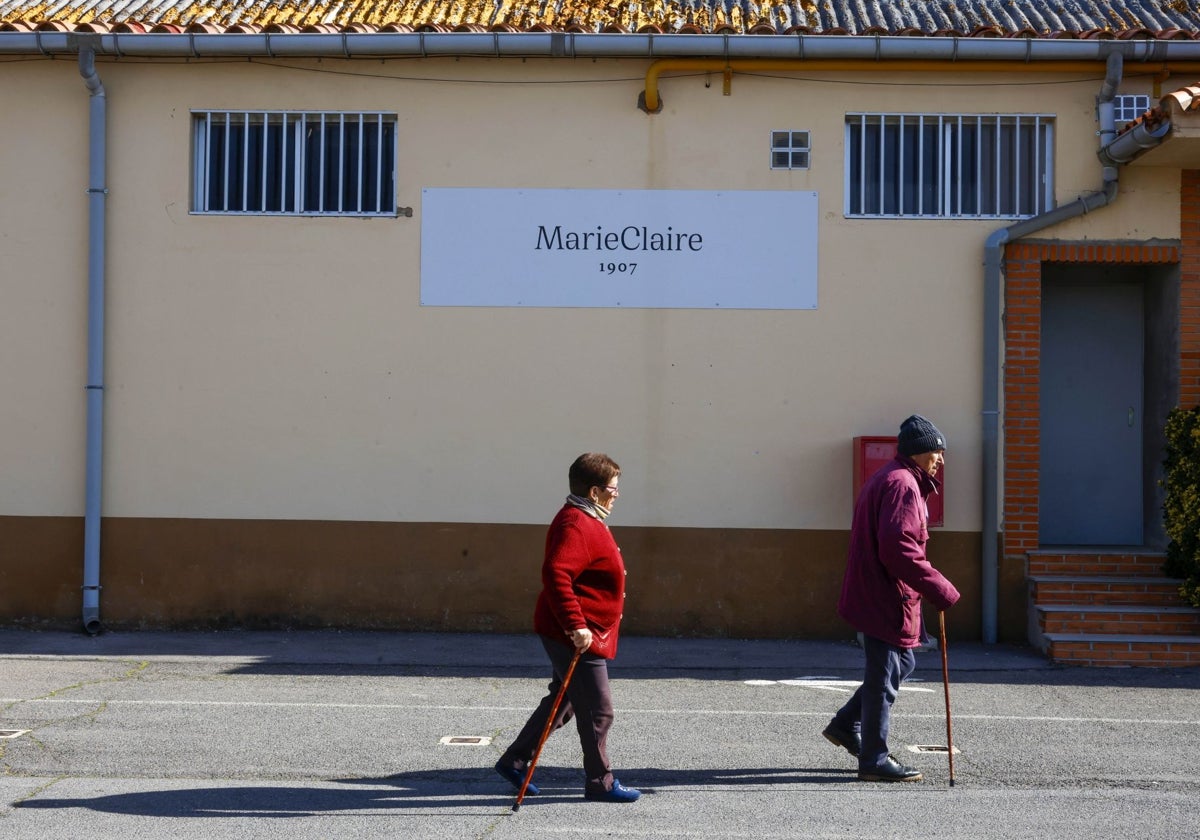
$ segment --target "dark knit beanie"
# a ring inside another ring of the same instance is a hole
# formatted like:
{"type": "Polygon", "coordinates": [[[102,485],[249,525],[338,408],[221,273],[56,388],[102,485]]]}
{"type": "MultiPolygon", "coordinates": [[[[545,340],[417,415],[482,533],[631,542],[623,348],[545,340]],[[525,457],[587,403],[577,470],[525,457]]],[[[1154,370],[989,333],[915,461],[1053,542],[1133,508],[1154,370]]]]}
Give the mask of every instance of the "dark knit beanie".
{"type": "Polygon", "coordinates": [[[941,432],[928,420],[920,415],[912,415],[901,424],[897,442],[897,450],[901,455],[910,456],[945,449],[946,445],[945,439],[941,432]]]}

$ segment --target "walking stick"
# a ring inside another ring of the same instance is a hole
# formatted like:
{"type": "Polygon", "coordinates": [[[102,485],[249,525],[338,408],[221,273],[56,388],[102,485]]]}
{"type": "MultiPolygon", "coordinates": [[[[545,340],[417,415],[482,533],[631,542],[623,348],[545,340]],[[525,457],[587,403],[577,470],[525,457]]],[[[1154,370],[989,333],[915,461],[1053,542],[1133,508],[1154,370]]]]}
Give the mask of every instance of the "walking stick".
{"type": "Polygon", "coordinates": [[[947,749],[949,764],[949,786],[953,788],[955,784],[954,773],[954,752],[952,736],[952,728],[948,669],[947,648],[944,611],[939,611],[940,641],[946,712],[947,749]]]}
{"type": "Polygon", "coordinates": [[[524,779],[511,811],[515,812],[519,810],[544,745],[548,738],[561,703],[576,666],[583,652],[577,648],[565,674],[542,733],[534,755],[527,768],[524,779]]]}

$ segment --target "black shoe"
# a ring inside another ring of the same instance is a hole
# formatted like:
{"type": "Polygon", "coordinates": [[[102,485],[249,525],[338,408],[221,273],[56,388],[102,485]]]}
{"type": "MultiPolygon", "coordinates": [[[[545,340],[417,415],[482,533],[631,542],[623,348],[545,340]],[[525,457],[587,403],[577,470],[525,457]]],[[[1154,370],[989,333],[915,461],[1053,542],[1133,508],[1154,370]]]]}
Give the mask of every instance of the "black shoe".
{"type": "Polygon", "coordinates": [[[865,769],[860,768],[858,775],[859,781],[882,782],[914,782],[921,781],[923,777],[922,773],[914,768],[900,764],[893,756],[889,755],[884,763],[875,768],[865,769]]]}
{"type": "Polygon", "coordinates": [[[822,732],[822,736],[835,745],[843,748],[853,756],[858,757],[861,751],[861,734],[840,727],[832,721],[822,732]]]}
{"type": "MultiPolygon", "coordinates": [[[[519,793],[524,780],[525,773],[509,765],[508,766],[501,760],[496,763],[495,768],[496,772],[509,782],[519,793]]],[[[530,781],[525,791],[526,795],[537,795],[540,789],[530,781]]]]}
{"type": "Polygon", "coordinates": [[[592,801],[623,803],[630,803],[635,801],[641,796],[640,791],[622,786],[619,780],[614,779],[611,790],[594,792],[585,791],[585,799],[592,801]]]}

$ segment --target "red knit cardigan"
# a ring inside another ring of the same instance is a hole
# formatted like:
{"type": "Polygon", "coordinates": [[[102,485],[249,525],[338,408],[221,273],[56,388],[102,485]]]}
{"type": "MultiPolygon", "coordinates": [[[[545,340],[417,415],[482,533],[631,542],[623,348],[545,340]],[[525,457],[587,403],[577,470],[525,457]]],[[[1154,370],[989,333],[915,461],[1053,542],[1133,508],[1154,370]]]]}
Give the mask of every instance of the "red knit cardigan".
{"type": "Polygon", "coordinates": [[[570,646],[569,632],[585,627],[593,632],[593,642],[588,652],[610,660],[616,653],[625,592],[626,571],[620,551],[606,524],[567,503],[556,515],[547,533],[542,576],[543,587],[537,601],[534,616],[534,628],[537,633],[570,646]]]}

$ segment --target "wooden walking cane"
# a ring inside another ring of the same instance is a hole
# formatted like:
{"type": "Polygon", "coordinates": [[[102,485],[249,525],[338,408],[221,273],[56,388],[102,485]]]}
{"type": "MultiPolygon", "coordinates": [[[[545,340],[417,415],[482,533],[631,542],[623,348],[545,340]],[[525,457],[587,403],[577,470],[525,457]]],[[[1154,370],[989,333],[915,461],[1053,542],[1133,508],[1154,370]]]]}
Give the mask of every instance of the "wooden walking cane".
{"type": "Polygon", "coordinates": [[[583,652],[577,648],[566,672],[542,733],[534,755],[527,768],[524,779],[511,811],[515,812],[519,810],[544,745],[548,738],[561,703],[576,666],[583,652]]]}
{"type": "Polygon", "coordinates": [[[946,712],[947,749],[949,764],[949,786],[953,788],[955,784],[954,771],[954,749],[953,745],[948,670],[947,648],[944,611],[939,611],[940,641],[946,712]]]}

